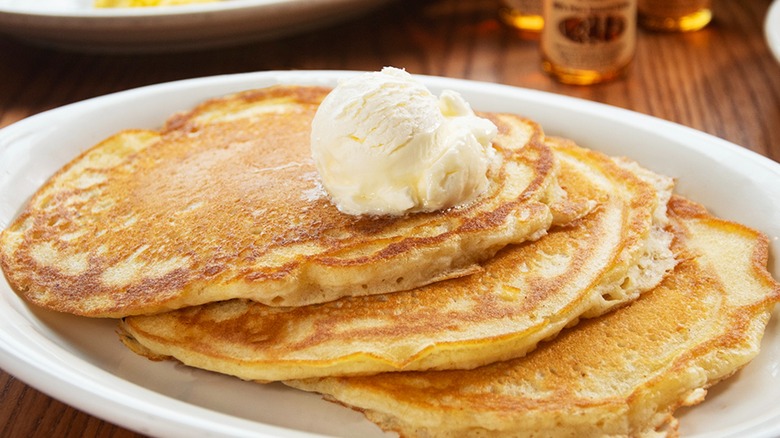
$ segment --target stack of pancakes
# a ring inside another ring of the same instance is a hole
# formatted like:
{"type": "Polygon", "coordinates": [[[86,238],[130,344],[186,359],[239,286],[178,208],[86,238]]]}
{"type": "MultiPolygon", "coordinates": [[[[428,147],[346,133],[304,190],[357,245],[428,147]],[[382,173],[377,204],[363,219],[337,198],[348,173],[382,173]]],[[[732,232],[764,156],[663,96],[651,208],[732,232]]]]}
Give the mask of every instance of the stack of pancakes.
{"type": "Polygon", "coordinates": [[[500,130],[493,144],[500,157],[489,171],[490,190],[474,202],[446,210],[395,217],[350,216],[337,211],[321,186],[309,152],[310,123],[328,88],[279,86],[214,99],[170,118],[159,131],[126,130],[89,149],[58,172],[36,193],[20,216],[0,235],[0,263],[11,286],[29,302],[54,310],[92,317],[119,318],[120,339],[133,351],[153,359],[173,358],[191,366],[261,382],[279,381],[358,409],[383,429],[409,436],[627,436],[676,433],[675,408],[702,402],[707,387],[735,373],[758,353],[759,343],[780,289],[767,270],[768,242],[760,232],[713,217],[702,207],[673,193],[673,181],[626,159],[611,157],[544,134],[540,126],[515,114],[485,114],[500,130]]]}

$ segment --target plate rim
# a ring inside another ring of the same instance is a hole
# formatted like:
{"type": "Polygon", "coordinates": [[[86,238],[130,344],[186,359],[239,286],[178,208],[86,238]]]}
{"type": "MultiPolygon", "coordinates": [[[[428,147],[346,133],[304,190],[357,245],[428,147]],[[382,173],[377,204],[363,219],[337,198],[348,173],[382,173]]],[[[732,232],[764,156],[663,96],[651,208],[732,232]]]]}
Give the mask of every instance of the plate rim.
{"type": "MultiPolygon", "coordinates": [[[[254,9],[262,9],[282,5],[288,6],[306,3],[308,0],[234,0],[209,3],[199,3],[171,6],[143,7],[108,8],[96,8],[83,6],[72,8],[67,8],[48,10],[31,7],[29,1],[17,6],[13,4],[4,4],[4,0],[0,0],[0,14],[4,13],[21,16],[61,18],[68,19],[74,18],[85,19],[123,18],[134,17],[152,18],[162,16],[172,16],[195,15],[225,11],[244,11],[254,9]]],[[[351,0],[325,0],[331,3],[345,3],[351,0]]]]}
{"type": "Polygon", "coordinates": [[[92,8],[85,6],[64,7],[50,10],[30,7],[36,0],[16,0],[21,6],[9,0],[0,0],[0,32],[35,45],[63,50],[90,53],[153,53],[201,50],[286,37],[354,19],[381,7],[392,0],[227,0],[222,2],[148,8],[92,8]]]}
{"type": "Polygon", "coordinates": [[[780,0],[774,0],[770,5],[764,21],[764,32],[770,52],[772,53],[776,61],[780,62],[780,0]]]}

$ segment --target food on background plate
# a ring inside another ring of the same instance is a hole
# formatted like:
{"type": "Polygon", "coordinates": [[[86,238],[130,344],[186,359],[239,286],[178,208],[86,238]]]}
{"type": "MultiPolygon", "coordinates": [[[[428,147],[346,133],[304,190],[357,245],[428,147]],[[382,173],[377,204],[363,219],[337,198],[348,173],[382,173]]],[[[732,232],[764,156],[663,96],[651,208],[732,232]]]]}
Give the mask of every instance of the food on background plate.
{"type": "Polygon", "coordinates": [[[81,154],[42,186],[19,216],[0,235],[0,263],[11,287],[28,302],[50,309],[84,316],[119,318],[119,337],[132,350],[153,359],[174,358],[192,366],[261,382],[279,380],[362,411],[382,428],[410,436],[520,435],[525,436],[676,434],[675,408],[702,402],[707,387],[731,375],[753,358],[780,289],[767,270],[768,240],[757,231],[712,217],[703,207],[672,194],[673,181],[625,158],[610,157],[545,133],[537,123],[514,114],[473,112],[462,96],[447,90],[437,98],[403,70],[388,69],[344,81],[336,88],[282,85],[214,98],[169,118],[160,130],[124,130],[81,154]]]}
{"type": "Polygon", "coordinates": [[[522,359],[495,363],[475,370],[389,373],[362,377],[335,377],[288,382],[293,387],[323,393],[329,399],[361,411],[384,430],[398,431],[404,437],[459,437],[510,436],[514,437],[677,436],[677,421],[673,415],[676,408],[702,403],[708,387],[730,376],[756,356],[764,330],[780,294],[780,287],[767,272],[768,242],[765,236],[743,226],[712,217],[703,207],[676,196],[669,205],[675,239],[674,249],[680,261],[673,272],[655,289],[642,295],[636,302],[594,320],[583,321],[522,359]]]}
{"type": "Polygon", "coordinates": [[[113,8],[136,7],[172,6],[202,3],[211,3],[223,0],[94,0],[94,7],[99,8],[113,8]]]}
{"type": "MultiPolygon", "coordinates": [[[[657,285],[675,263],[670,247],[671,234],[663,230],[667,223],[666,204],[672,191],[672,180],[655,174],[625,160],[615,161],[605,156],[556,139],[547,140],[561,163],[559,180],[571,199],[597,203],[597,209],[573,223],[551,229],[548,234],[536,241],[508,247],[483,264],[483,270],[470,276],[443,281],[409,291],[362,297],[348,297],[330,303],[299,307],[275,308],[244,300],[218,302],[156,315],[128,317],[121,324],[122,339],[132,350],[154,359],[173,357],[188,365],[234,375],[243,379],[266,381],[340,375],[373,374],[384,371],[439,369],[466,369],[523,355],[540,341],[554,335],[581,316],[595,316],[638,298],[639,294],[657,285]]],[[[526,122],[518,117],[493,115],[501,132],[509,132],[526,122]]]]}

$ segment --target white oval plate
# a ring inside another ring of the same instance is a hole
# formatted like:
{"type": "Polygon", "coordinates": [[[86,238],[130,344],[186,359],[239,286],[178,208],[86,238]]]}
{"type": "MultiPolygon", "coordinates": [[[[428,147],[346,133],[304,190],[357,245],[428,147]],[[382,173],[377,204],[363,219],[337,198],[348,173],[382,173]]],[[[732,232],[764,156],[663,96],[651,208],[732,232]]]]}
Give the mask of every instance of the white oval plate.
{"type": "Polygon", "coordinates": [[[764,28],[765,34],[769,48],[778,62],[780,62],[780,0],[776,0],[770,5],[765,19],[764,28]]]}
{"type": "MultiPolygon", "coordinates": [[[[355,412],[321,400],[318,396],[289,389],[280,384],[260,385],[167,362],[151,362],[127,350],[116,338],[114,321],[90,319],[55,313],[27,306],[2,279],[0,283],[0,367],[42,391],[91,414],[142,433],[157,436],[308,436],[321,434],[354,437],[383,436],[379,430],[355,412]]],[[[705,204],[715,214],[760,229],[771,238],[771,270],[776,279],[780,273],[780,164],[745,149],[692,129],[622,109],[548,93],[493,84],[425,76],[420,77],[436,93],[445,88],[459,90],[477,110],[517,112],[539,121],[547,132],[572,138],[582,145],[612,154],[631,157],[653,170],[678,178],[677,192],[705,204]]],[[[124,128],[156,128],[172,113],[189,108],[204,99],[237,91],[281,83],[334,85],[338,79],[355,72],[314,71],[308,72],[268,72],[205,78],[151,86],[96,98],[42,113],[0,130],[0,227],[5,228],[27,200],[52,173],[89,146],[124,128]]],[[[703,405],[681,412],[681,431],[684,437],[774,437],[780,435],[780,327],[775,314],[764,339],[762,354],[729,381],[713,387],[703,405]]]]}
{"type": "Polygon", "coordinates": [[[164,7],[124,8],[94,8],[91,0],[0,0],[0,31],[45,46],[91,52],[155,52],[209,48],[279,37],[314,29],[356,17],[382,5],[388,0],[227,0],[221,2],[164,7]]]}

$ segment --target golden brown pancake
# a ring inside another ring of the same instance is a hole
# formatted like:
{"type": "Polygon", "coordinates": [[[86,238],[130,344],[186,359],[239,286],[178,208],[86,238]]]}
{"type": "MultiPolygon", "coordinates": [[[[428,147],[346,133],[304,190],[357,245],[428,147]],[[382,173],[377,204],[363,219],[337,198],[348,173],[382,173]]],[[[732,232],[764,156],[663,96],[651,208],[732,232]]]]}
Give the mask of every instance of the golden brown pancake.
{"type": "Polygon", "coordinates": [[[53,176],[33,197],[24,211],[0,236],[0,262],[12,288],[32,303],[54,310],[95,317],[117,317],[158,312],[232,298],[244,298],[275,306],[300,306],[349,296],[388,293],[473,273],[481,263],[509,243],[538,238],[554,223],[550,203],[558,205],[558,220],[566,221],[578,212],[567,208],[556,180],[556,163],[536,124],[513,115],[491,114],[500,131],[494,143],[501,159],[489,170],[491,185],[487,193],[471,204],[438,212],[395,217],[361,217],[342,214],[331,203],[321,186],[310,155],[310,122],[327,88],[279,86],[212,99],[187,112],[173,116],[160,131],[123,131],[85,152],[53,176]]]}
{"type": "Polygon", "coordinates": [[[643,295],[632,304],[597,319],[585,321],[521,359],[498,363],[468,371],[389,373],[368,377],[328,378],[289,382],[290,386],[326,394],[327,398],[362,411],[383,429],[397,431],[404,437],[429,437],[510,436],[514,437],[675,436],[677,424],[673,414],[678,407],[701,403],[708,387],[738,371],[758,353],[760,341],[775,303],[780,299],[780,286],[767,272],[768,242],[765,236],[743,226],[713,218],[700,206],[676,197],[670,204],[676,237],[675,246],[681,261],[659,287],[643,295]]]}
{"type": "Polygon", "coordinates": [[[509,247],[484,264],[484,271],[470,276],[440,282],[409,291],[383,295],[345,298],[326,304],[292,308],[276,308],[245,300],[214,303],[156,315],[127,317],[122,324],[123,340],[132,350],[152,358],[173,357],[189,365],[253,380],[267,381],[320,376],[366,374],[388,371],[468,368],[523,355],[543,339],[552,336],[582,315],[597,315],[636,298],[643,291],[655,286],[674,265],[670,234],[661,230],[667,221],[665,211],[672,187],[671,179],[654,174],[624,160],[617,162],[603,155],[561,140],[549,139],[562,167],[558,178],[572,199],[597,200],[598,205],[592,213],[568,226],[556,228],[537,241],[509,247]]]}

